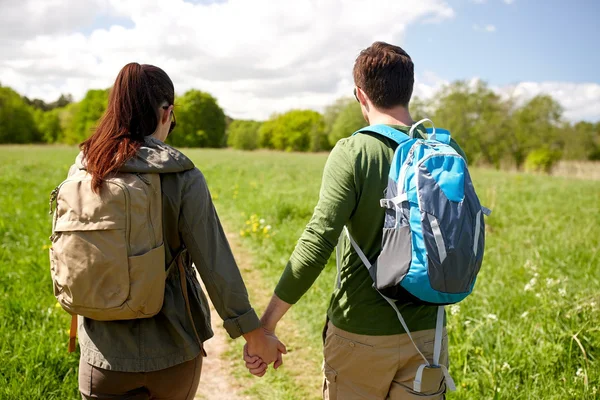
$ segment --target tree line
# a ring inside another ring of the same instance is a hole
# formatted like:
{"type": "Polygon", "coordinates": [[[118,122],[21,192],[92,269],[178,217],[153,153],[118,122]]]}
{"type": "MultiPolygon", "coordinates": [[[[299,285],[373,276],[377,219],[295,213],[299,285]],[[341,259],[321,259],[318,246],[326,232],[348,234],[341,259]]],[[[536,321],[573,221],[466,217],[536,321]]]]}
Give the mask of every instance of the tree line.
{"type": "MultiPolygon", "coordinates": [[[[444,87],[429,100],[414,98],[411,102],[411,113],[414,119],[429,118],[438,126],[448,129],[467,154],[470,163],[491,165],[497,168],[507,166],[549,171],[559,159],[582,160],[600,160],[600,123],[570,122],[563,117],[563,109],[555,99],[546,95],[539,95],[524,103],[511,98],[502,98],[482,81],[474,85],[463,81],[458,81],[444,87]]],[[[339,98],[321,113],[311,110],[295,110],[273,115],[265,121],[235,120],[228,117],[212,95],[198,90],[191,90],[176,98],[175,107],[178,128],[168,139],[171,145],[182,147],[231,147],[244,150],[265,149],[288,151],[313,152],[330,150],[338,140],[348,136],[365,125],[359,105],[354,98],[339,98]]],[[[50,103],[24,97],[8,87],[0,85],[0,143],[54,143],[77,144],[88,138],[107,106],[108,90],[89,90],[81,102],[74,102],[71,96],[62,94],[57,101],[50,103]]]]}

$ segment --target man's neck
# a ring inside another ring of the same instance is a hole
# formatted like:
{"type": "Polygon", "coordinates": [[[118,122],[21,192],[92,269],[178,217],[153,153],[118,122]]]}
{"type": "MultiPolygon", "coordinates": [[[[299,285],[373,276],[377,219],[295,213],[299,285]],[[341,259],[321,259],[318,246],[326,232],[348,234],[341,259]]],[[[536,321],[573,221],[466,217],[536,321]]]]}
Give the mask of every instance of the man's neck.
{"type": "Polygon", "coordinates": [[[404,107],[395,107],[395,108],[384,110],[378,110],[374,108],[370,114],[369,112],[369,123],[372,125],[378,124],[395,125],[411,126],[414,122],[408,110],[404,107]]]}

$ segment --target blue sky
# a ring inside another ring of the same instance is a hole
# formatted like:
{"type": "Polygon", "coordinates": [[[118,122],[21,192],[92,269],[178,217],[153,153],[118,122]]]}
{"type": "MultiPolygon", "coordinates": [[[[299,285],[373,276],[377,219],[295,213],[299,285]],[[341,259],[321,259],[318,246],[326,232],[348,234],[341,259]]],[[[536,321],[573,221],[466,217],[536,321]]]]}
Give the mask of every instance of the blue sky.
{"type": "Polygon", "coordinates": [[[212,93],[228,114],[236,118],[264,119],[274,112],[283,112],[293,108],[323,109],[338,98],[352,93],[352,66],[359,51],[378,39],[403,46],[415,61],[416,77],[415,95],[428,100],[444,85],[458,79],[487,81],[498,93],[525,101],[538,94],[549,94],[561,102],[568,120],[600,121],[600,56],[596,21],[600,15],[600,0],[575,1],[487,0],[179,0],[19,0],[0,12],[0,82],[30,97],[53,101],[62,93],[71,93],[78,100],[90,89],[110,87],[121,67],[131,61],[159,65],[170,75],[179,94],[193,88],[212,93]]]}
{"type": "Polygon", "coordinates": [[[411,25],[406,33],[405,47],[414,60],[418,69],[431,71],[449,80],[478,77],[495,85],[504,85],[527,81],[600,82],[600,37],[598,25],[600,14],[600,1],[594,0],[561,1],[557,0],[543,1],[517,0],[510,5],[501,0],[488,0],[482,4],[467,0],[450,1],[456,16],[439,24],[425,23],[411,25]],[[484,30],[489,24],[496,29],[490,32],[484,30]]]}

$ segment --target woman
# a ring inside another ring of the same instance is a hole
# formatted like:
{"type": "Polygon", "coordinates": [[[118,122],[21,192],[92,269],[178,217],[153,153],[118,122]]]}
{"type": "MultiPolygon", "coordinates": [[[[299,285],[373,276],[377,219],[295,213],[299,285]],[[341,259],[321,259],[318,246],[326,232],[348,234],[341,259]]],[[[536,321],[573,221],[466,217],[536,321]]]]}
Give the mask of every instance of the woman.
{"type": "Polygon", "coordinates": [[[196,266],[219,315],[224,321],[224,325],[232,339],[243,335],[247,342],[248,353],[261,358],[268,363],[275,361],[277,367],[281,362],[280,353],[286,349],[275,337],[266,334],[249,302],[245,286],[216,213],[203,175],[185,155],[164,143],[175,126],[173,83],[164,71],[155,66],[130,63],[121,70],[111,91],[107,109],[93,135],[81,145],[82,152],[77,160],[76,169],[85,170],[92,176],[92,189],[98,193],[105,179],[116,172],[140,174],[160,174],[166,270],[179,256],[185,270],[185,279],[180,280],[175,274],[167,275],[162,310],[153,317],[120,321],[101,321],[79,317],[79,340],[81,351],[79,375],[79,390],[84,398],[119,399],[190,399],[194,397],[199,381],[203,354],[202,343],[212,336],[208,304],[197,280],[192,264],[196,266]]]}

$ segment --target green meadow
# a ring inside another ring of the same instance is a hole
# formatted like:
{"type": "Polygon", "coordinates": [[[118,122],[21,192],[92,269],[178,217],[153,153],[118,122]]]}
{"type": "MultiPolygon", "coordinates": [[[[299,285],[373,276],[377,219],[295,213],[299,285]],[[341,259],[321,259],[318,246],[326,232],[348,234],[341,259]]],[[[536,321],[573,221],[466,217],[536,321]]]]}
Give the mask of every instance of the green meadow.
{"type": "MultiPolygon", "coordinates": [[[[482,203],[494,211],[486,221],[487,244],[484,264],[473,295],[459,305],[447,307],[450,344],[450,371],[459,387],[448,399],[599,399],[600,392],[600,181],[528,174],[473,168],[471,172],[482,203]]],[[[67,354],[69,316],[56,305],[51,286],[47,254],[51,221],[48,211],[48,194],[64,177],[78,150],[72,147],[10,146],[0,149],[0,399],[77,399],[77,353],[67,354]]],[[[251,270],[244,273],[253,301],[261,312],[317,202],[321,173],[327,155],[223,150],[187,150],[187,154],[205,174],[222,221],[251,260],[251,270]]],[[[278,332],[291,349],[284,366],[260,379],[251,378],[239,361],[242,340],[233,342],[227,356],[234,360],[232,375],[251,397],[266,399],[319,399],[321,350],[321,334],[335,273],[333,256],[315,285],[283,320],[278,332]]]]}

